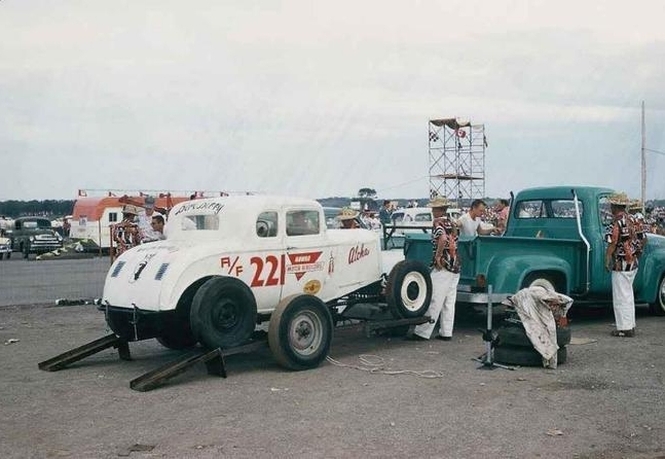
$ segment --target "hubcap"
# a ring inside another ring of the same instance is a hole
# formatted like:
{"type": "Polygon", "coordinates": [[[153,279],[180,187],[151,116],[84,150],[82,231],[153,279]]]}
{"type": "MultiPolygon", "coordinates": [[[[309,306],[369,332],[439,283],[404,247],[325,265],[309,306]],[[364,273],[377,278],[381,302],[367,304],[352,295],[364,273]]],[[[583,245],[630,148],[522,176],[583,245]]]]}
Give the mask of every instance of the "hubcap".
{"type": "Polygon", "coordinates": [[[404,307],[410,311],[416,311],[422,307],[426,296],[427,286],[424,276],[417,272],[410,272],[405,277],[401,287],[400,295],[404,307]]]}
{"type": "Polygon", "coordinates": [[[322,340],[322,335],[323,325],[319,317],[311,311],[302,311],[291,323],[288,335],[290,346],[295,352],[301,355],[310,355],[316,352],[320,347],[322,340]]]}

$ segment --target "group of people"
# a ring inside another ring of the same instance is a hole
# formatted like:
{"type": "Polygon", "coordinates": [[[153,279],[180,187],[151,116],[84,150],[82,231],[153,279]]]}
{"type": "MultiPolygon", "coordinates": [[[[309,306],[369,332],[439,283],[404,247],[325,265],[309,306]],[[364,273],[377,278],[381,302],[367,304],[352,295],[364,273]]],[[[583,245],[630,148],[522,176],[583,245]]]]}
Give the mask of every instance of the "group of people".
{"type": "MultiPolygon", "coordinates": [[[[456,295],[460,274],[460,261],[457,251],[458,239],[460,235],[493,234],[502,234],[508,215],[508,202],[501,200],[495,208],[497,212],[499,224],[490,229],[482,227],[480,218],[484,213],[486,205],[482,200],[475,200],[467,213],[455,221],[446,216],[446,211],[451,204],[445,197],[437,196],[429,202],[434,218],[432,232],[432,247],[433,251],[431,263],[432,297],[427,313],[435,321],[417,325],[407,339],[414,340],[430,340],[437,321],[439,322],[439,332],[436,338],[446,341],[452,339],[454,324],[456,295]]],[[[616,193],[609,197],[612,216],[612,221],[605,236],[607,247],[605,254],[605,267],[611,274],[613,306],[616,326],[611,335],[621,337],[631,337],[635,335],[635,308],[633,290],[633,284],[646,238],[645,229],[639,217],[632,215],[627,210],[632,203],[624,193],[616,193]]]]}
{"type": "Polygon", "coordinates": [[[137,245],[165,239],[164,230],[165,219],[163,215],[155,211],[154,198],[146,197],[143,207],[144,211],[141,211],[139,206],[128,204],[123,206],[122,214],[123,216],[121,221],[112,227],[112,237],[115,247],[115,256],[119,255],[125,251],[137,245]]]}

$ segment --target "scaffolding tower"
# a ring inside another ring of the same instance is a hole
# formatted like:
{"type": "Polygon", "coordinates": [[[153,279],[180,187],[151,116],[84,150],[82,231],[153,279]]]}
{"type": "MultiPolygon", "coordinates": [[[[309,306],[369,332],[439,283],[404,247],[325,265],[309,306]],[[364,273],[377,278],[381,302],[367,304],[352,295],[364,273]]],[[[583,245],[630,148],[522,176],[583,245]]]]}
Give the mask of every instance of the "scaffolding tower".
{"type": "Polygon", "coordinates": [[[485,151],[487,144],[483,124],[473,125],[468,121],[461,121],[455,118],[429,120],[429,171],[430,193],[431,197],[439,195],[454,201],[470,200],[485,197],[485,151]]]}

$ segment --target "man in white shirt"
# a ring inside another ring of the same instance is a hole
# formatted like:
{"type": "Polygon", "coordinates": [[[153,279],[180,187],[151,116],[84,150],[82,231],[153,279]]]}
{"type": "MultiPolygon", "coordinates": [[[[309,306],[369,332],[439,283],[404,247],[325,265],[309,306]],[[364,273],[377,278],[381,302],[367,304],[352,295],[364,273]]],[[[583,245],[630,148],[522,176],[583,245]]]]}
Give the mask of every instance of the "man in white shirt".
{"type": "Polygon", "coordinates": [[[481,218],[484,214],[486,209],[486,203],[479,199],[477,199],[472,202],[470,210],[459,218],[456,223],[459,228],[461,236],[466,236],[487,235],[492,234],[496,231],[496,227],[485,228],[483,227],[481,218]]]}

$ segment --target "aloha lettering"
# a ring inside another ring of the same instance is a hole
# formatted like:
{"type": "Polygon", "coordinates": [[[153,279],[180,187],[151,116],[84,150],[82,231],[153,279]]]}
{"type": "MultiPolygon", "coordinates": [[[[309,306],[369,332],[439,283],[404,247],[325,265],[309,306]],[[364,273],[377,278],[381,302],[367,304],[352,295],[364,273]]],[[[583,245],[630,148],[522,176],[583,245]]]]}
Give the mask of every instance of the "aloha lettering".
{"type": "Polygon", "coordinates": [[[196,203],[196,202],[184,204],[175,212],[175,216],[183,212],[188,212],[194,210],[203,210],[201,209],[211,210],[214,214],[218,214],[224,206],[224,204],[214,201],[209,202],[202,202],[196,203]]]}
{"type": "Polygon", "coordinates": [[[359,245],[361,246],[357,246],[350,249],[348,257],[348,264],[351,264],[369,255],[370,251],[364,244],[359,245]]]}

